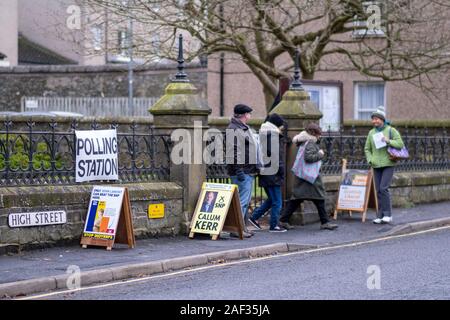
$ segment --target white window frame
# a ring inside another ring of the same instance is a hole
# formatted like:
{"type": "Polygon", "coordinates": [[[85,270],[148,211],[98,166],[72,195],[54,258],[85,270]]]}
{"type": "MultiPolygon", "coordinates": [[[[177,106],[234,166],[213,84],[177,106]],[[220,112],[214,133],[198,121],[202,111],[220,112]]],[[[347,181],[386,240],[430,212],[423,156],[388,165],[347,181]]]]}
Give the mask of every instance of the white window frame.
{"type": "MultiPolygon", "coordinates": [[[[353,30],[352,35],[353,38],[374,37],[379,37],[383,38],[386,36],[384,30],[382,29],[367,29],[367,25],[367,21],[358,20],[358,17],[355,16],[353,24],[354,27],[366,27],[365,29],[357,29],[353,30]]],[[[365,1],[361,3],[365,11],[367,11],[367,8],[372,5],[376,5],[380,7],[382,15],[381,20],[383,16],[383,4],[378,1],[365,1]]]]}
{"type": "Polygon", "coordinates": [[[386,113],[387,112],[386,87],[387,87],[385,82],[379,81],[355,81],[354,84],[354,119],[356,120],[360,120],[360,116],[359,113],[362,112],[373,112],[377,109],[360,109],[358,103],[359,105],[359,86],[362,84],[369,84],[378,85],[382,84],[384,86],[383,95],[383,105],[385,109],[386,113]]]}

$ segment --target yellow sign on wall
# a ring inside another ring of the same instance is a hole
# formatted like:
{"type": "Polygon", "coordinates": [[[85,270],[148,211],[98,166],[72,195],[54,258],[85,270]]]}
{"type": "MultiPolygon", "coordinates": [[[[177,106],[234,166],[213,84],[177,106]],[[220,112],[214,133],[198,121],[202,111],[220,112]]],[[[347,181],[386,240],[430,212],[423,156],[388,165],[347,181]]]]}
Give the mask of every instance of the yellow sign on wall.
{"type": "Polygon", "coordinates": [[[161,204],[150,204],[148,210],[148,217],[151,219],[157,219],[164,218],[165,212],[165,206],[162,202],[161,204]]]}

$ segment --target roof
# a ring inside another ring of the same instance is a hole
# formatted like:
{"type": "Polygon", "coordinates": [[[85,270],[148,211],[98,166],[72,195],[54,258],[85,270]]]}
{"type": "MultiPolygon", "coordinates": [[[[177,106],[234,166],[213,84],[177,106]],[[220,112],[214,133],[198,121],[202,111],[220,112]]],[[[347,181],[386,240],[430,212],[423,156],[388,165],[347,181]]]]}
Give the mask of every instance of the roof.
{"type": "Polygon", "coordinates": [[[76,64],[78,63],[61,55],[52,51],[51,50],[31,41],[23,36],[19,36],[18,43],[19,41],[19,64],[27,64],[50,65],[59,65],[76,64]]]}

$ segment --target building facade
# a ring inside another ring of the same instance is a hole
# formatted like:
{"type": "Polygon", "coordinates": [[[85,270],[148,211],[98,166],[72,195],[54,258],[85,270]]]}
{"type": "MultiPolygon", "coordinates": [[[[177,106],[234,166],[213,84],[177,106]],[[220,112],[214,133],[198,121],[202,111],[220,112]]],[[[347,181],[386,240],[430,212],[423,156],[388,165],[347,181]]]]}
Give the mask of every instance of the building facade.
{"type": "MultiPolygon", "coordinates": [[[[130,20],[114,16],[106,9],[93,10],[84,5],[82,0],[1,0],[0,5],[0,66],[16,66],[22,64],[72,64],[84,66],[91,66],[113,64],[125,64],[129,62],[130,20]]],[[[370,118],[371,112],[381,105],[385,106],[389,118],[394,120],[407,119],[435,119],[450,118],[450,72],[443,72],[432,75],[434,92],[427,92],[406,81],[387,82],[365,76],[355,71],[329,72],[315,72],[314,82],[305,82],[305,88],[324,114],[322,125],[335,127],[346,120],[365,120],[370,118]]],[[[228,53],[211,55],[208,59],[207,78],[207,95],[209,104],[215,116],[231,116],[234,105],[238,103],[246,103],[254,108],[256,117],[265,117],[267,110],[261,84],[246,65],[228,53]]],[[[136,64],[164,64],[167,60],[159,59],[159,48],[162,35],[145,29],[142,25],[135,23],[133,27],[134,40],[144,44],[132,54],[136,64]]],[[[350,34],[343,37],[355,36],[350,34]]],[[[114,96],[114,92],[107,95],[114,96]]]]}

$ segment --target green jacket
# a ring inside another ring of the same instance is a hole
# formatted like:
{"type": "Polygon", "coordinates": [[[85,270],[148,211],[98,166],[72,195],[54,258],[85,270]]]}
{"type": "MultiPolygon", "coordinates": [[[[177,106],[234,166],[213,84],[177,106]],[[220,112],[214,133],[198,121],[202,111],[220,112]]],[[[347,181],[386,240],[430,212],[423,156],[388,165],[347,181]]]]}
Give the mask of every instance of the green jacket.
{"type": "Polygon", "coordinates": [[[388,146],[398,149],[404,148],[404,143],[398,131],[394,128],[390,126],[386,125],[382,131],[385,137],[390,138],[390,143],[385,147],[378,149],[375,148],[375,143],[373,139],[373,135],[378,132],[374,127],[369,133],[365,145],[365,153],[366,159],[370,166],[374,168],[380,168],[384,167],[395,166],[396,163],[390,159],[387,150],[388,146]],[[391,129],[391,137],[389,132],[391,129]]]}

